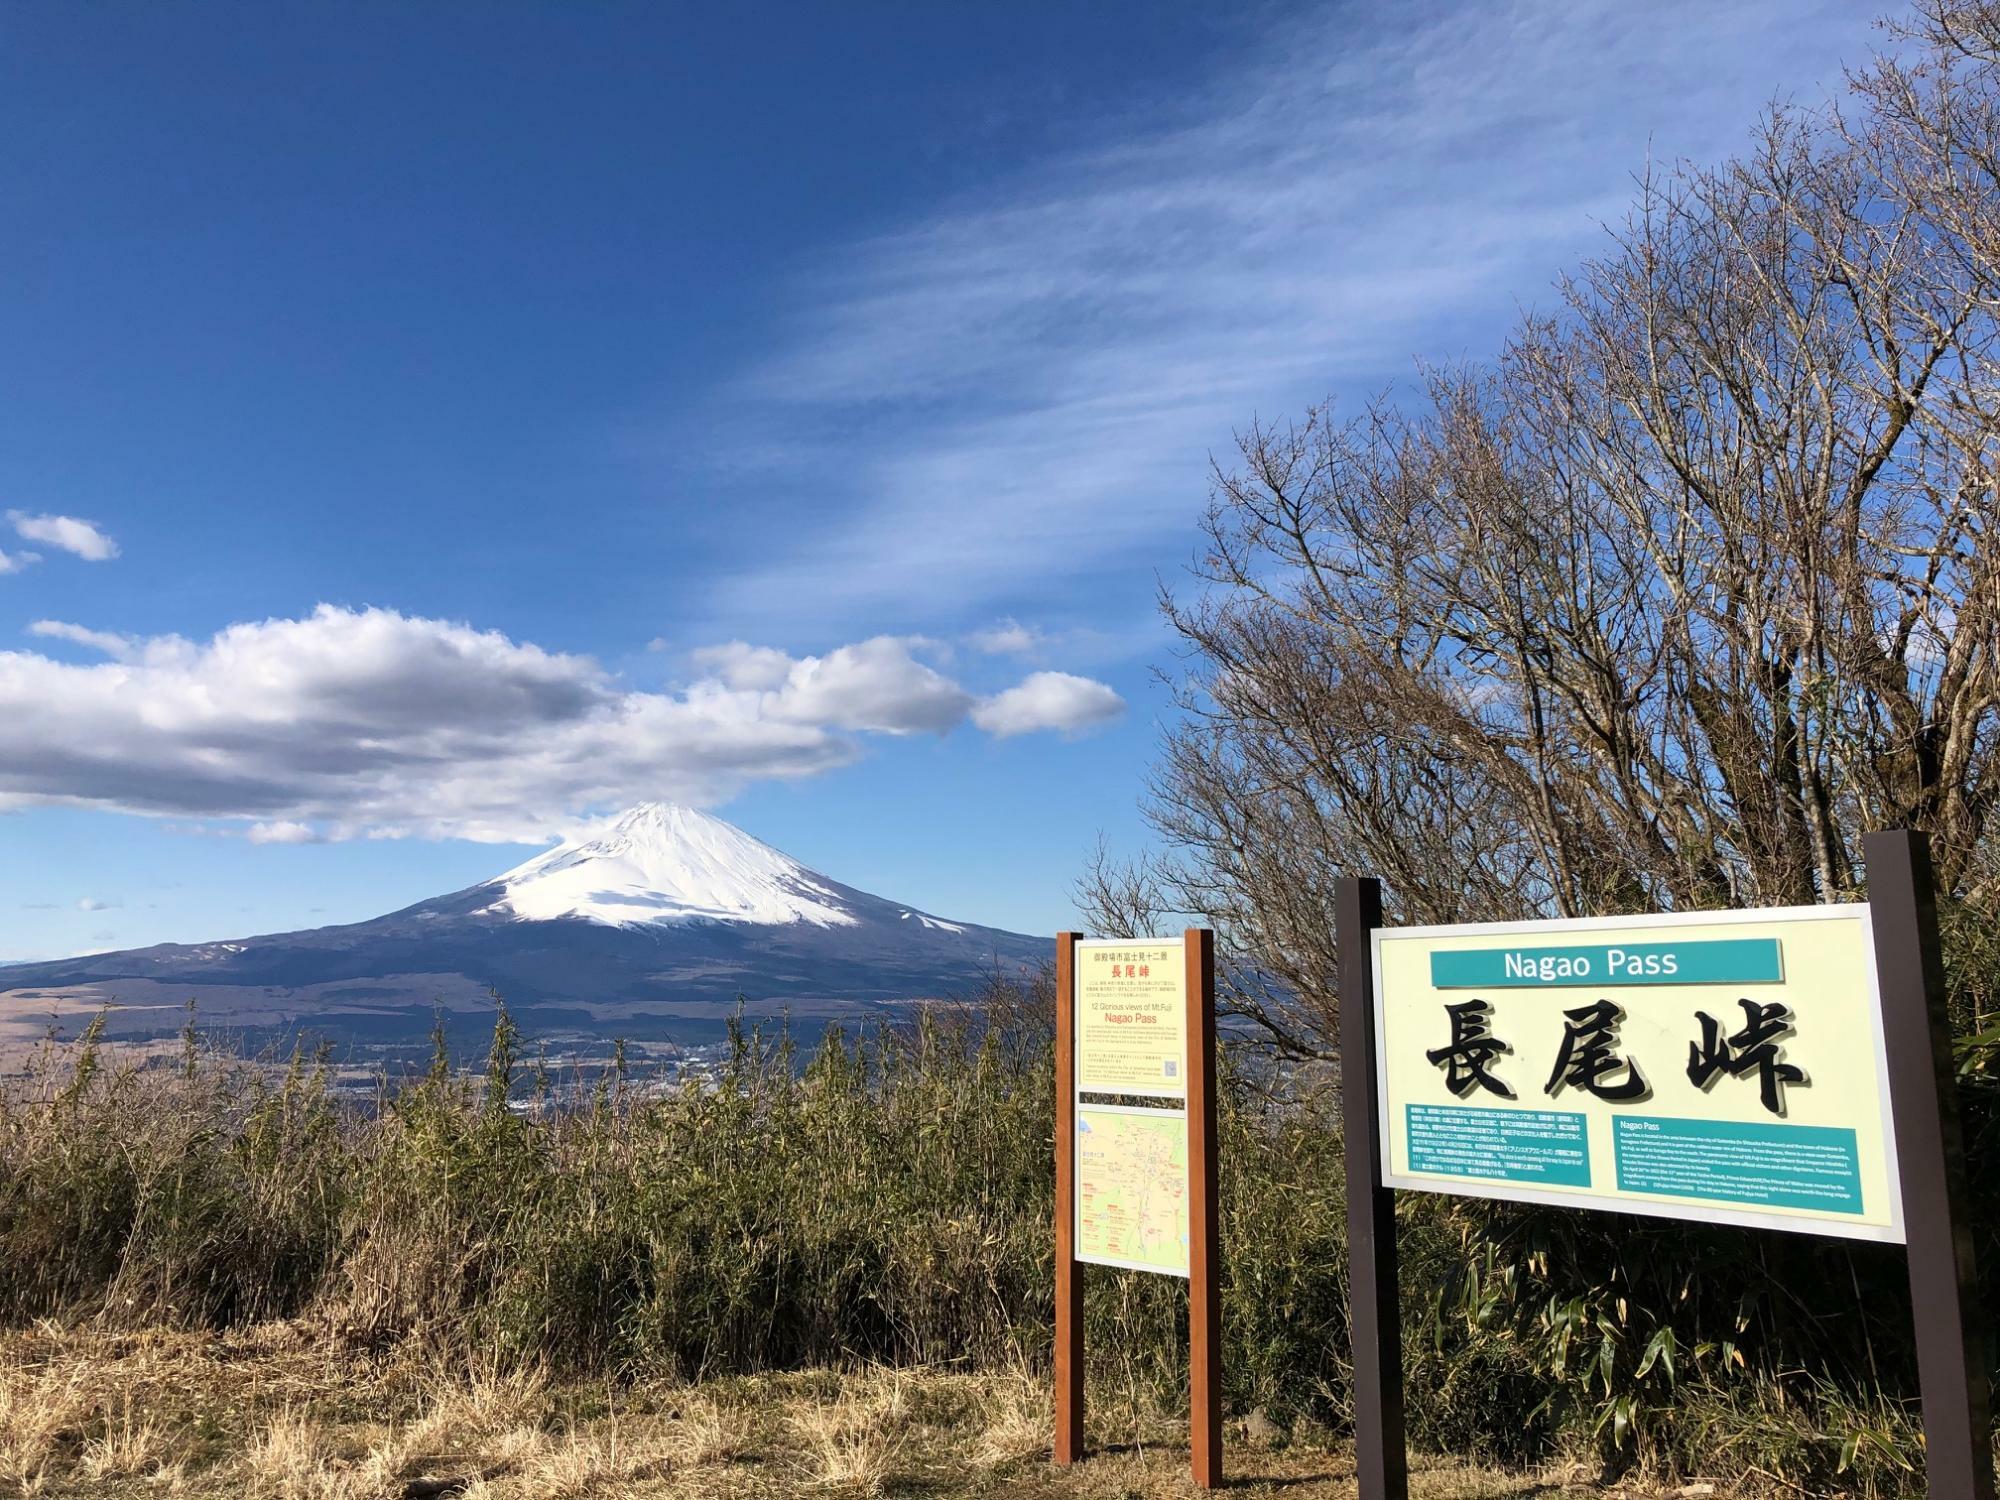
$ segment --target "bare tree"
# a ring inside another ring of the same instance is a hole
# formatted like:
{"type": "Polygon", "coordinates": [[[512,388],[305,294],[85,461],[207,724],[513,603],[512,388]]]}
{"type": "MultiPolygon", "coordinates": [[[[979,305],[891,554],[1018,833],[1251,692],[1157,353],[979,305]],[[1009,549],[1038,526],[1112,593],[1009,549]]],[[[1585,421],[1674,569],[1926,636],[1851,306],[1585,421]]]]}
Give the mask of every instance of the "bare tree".
{"type": "Polygon", "coordinates": [[[1100,863],[1084,890],[1115,921],[1120,895],[1199,914],[1223,929],[1238,1008],[1299,1054],[1323,1050],[1333,1035],[1332,881],[1349,870],[1382,876],[1398,920],[1433,921],[1833,901],[1860,891],[1859,833],[1904,824],[1929,833],[1944,887],[1984,911],[2000,909],[1991,826],[2000,784],[1999,384],[1994,363],[2000,285],[2000,7],[1935,4],[1917,19],[1928,49],[1920,63],[1885,61],[1853,80],[1854,113],[1774,113],[1744,157],[1718,168],[1647,176],[1609,252],[1564,281],[1559,314],[1524,322],[1493,369],[1429,370],[1415,400],[1244,432],[1237,467],[1216,470],[1193,587],[1161,601],[1185,652],[1180,709],[1152,784],[1149,811],[1169,854],[1139,875],[1100,863]]]}

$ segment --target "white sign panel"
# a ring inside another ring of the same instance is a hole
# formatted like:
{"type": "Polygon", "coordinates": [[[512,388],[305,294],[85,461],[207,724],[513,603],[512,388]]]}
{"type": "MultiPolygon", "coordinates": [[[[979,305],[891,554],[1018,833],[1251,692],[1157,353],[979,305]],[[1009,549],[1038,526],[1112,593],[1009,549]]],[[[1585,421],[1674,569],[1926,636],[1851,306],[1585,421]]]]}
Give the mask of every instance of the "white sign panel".
{"type": "Polygon", "coordinates": [[[1384,1182],[1392,1187],[1568,1205],[1887,1241],[1904,1239],[1878,990],[1867,906],[1849,905],[1543,922],[1380,929],[1373,935],[1384,1182]]]}

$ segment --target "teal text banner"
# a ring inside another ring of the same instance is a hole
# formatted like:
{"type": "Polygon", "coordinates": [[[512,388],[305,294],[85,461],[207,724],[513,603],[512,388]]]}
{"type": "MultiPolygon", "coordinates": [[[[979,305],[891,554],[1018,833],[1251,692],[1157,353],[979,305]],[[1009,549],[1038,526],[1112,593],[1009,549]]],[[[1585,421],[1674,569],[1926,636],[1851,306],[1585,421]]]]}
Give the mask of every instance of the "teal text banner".
{"type": "Polygon", "coordinates": [[[1713,1199],[1750,1205],[1860,1214],[1865,1206],[1857,1153],[1857,1134],[1853,1129],[1676,1118],[1651,1117],[1616,1119],[1614,1138],[1617,1182],[1620,1191],[1713,1199]]]}
{"type": "Polygon", "coordinates": [[[1591,1181],[1587,1117],[1577,1113],[1484,1107],[1410,1105],[1406,1106],[1406,1126],[1412,1170],[1444,1175],[1533,1183],[1553,1187],[1590,1187],[1591,1181]]]}
{"type": "Polygon", "coordinates": [[[1783,970],[1779,940],[1772,938],[1753,938],[1593,945],[1500,947],[1432,952],[1429,956],[1432,986],[1441,989],[1764,983],[1782,982],[1783,970]]]}

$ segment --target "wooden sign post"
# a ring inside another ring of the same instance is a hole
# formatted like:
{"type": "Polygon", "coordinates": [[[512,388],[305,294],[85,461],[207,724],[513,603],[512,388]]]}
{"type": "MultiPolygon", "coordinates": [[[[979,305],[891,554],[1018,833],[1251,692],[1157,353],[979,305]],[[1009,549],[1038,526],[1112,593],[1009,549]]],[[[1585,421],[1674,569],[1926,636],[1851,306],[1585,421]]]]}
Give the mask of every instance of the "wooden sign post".
{"type": "Polygon", "coordinates": [[[1073,932],[1057,935],[1056,973],[1054,1463],[1072,1465],[1084,1454],[1083,1265],[1096,1264],[1182,1276],[1190,1282],[1190,1467],[1197,1486],[1211,1489],[1221,1483],[1219,1232],[1216,1142],[1213,932],[1189,928],[1180,939],[1085,940],[1073,932]]]}
{"type": "Polygon", "coordinates": [[[1995,1500],[1989,1393],[1975,1317],[1976,1285],[1927,849],[1916,835],[1900,831],[1867,836],[1868,904],[1455,926],[1383,929],[1378,882],[1346,878],[1338,891],[1339,986],[1354,1337],[1354,1401],[1360,1500],[1406,1500],[1393,1192],[1399,1188],[1905,1243],[1913,1297],[1929,1492],[1937,1500],[1995,1500]]]}

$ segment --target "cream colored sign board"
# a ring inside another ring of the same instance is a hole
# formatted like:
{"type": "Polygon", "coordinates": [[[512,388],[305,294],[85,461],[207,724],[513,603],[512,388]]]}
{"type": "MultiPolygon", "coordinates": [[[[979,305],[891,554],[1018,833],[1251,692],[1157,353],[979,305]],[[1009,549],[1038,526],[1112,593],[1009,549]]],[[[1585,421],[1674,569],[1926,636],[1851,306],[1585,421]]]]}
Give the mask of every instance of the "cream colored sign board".
{"type": "Polygon", "coordinates": [[[1872,938],[1865,905],[1382,930],[1373,935],[1384,1183],[1396,1187],[1900,1242],[1904,1237],[1872,938]]]}
{"type": "Polygon", "coordinates": [[[1089,941],[1076,944],[1077,1090],[1084,1093],[1185,1097],[1187,1060],[1185,948],[1181,940],[1141,939],[1128,941],[1089,941]]]}
{"type": "Polygon", "coordinates": [[[1077,1209],[1076,1258],[1085,1262],[1183,1276],[1190,1275],[1190,1215],[1187,1119],[1186,1112],[1079,1104],[1076,1111],[1077,1209]]]}
{"type": "Polygon", "coordinates": [[[1186,947],[1181,938],[1081,941],[1075,947],[1075,1256],[1078,1261],[1187,1277],[1190,1273],[1191,1197],[1186,1106],[1188,1066],[1186,947]],[[1085,1101],[1085,1097],[1108,1095],[1183,1101],[1151,1107],[1085,1101]]]}

